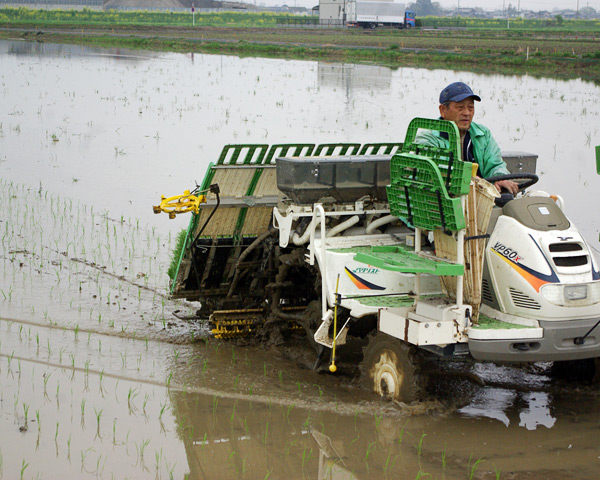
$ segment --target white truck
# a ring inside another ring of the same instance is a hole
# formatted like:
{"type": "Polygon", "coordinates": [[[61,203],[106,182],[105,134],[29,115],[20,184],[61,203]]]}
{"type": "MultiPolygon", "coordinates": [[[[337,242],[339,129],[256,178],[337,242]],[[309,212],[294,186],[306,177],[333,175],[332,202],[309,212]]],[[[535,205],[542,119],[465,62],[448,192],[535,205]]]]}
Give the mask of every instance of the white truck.
{"type": "Polygon", "coordinates": [[[415,17],[414,12],[405,10],[405,3],[385,2],[361,1],[355,1],[347,3],[347,25],[373,29],[382,26],[401,28],[399,29],[415,27],[415,17]]]}

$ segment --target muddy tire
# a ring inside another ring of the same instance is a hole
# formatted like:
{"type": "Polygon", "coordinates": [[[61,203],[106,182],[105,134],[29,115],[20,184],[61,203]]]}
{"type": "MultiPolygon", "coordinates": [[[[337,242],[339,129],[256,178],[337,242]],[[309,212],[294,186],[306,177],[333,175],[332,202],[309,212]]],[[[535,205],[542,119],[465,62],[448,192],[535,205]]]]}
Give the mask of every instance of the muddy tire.
{"type": "Polygon", "coordinates": [[[410,402],[418,398],[419,394],[418,377],[415,358],[415,348],[400,340],[380,332],[370,338],[369,342],[363,351],[364,355],[361,367],[361,382],[364,387],[373,391],[382,397],[397,401],[410,402]]]}

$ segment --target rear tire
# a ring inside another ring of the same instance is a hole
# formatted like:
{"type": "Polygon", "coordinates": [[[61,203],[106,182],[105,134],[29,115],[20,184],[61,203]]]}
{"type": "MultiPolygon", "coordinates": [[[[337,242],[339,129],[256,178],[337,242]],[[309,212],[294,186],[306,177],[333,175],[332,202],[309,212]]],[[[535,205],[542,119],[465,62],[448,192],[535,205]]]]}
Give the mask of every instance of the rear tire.
{"type": "Polygon", "coordinates": [[[363,361],[361,365],[361,376],[362,384],[382,397],[392,400],[406,402],[413,401],[419,397],[418,377],[415,362],[415,348],[400,340],[383,333],[378,333],[370,339],[364,350],[363,361]]]}

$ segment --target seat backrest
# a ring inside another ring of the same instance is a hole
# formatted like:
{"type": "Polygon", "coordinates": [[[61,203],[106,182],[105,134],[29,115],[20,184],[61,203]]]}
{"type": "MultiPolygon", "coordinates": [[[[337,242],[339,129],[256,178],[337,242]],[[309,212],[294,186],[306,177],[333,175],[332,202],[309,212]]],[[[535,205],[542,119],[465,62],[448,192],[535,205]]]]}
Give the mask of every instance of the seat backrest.
{"type": "Polygon", "coordinates": [[[417,228],[429,230],[440,228],[446,231],[455,231],[465,228],[465,220],[460,197],[451,197],[448,193],[445,183],[439,168],[432,159],[411,153],[402,153],[392,157],[391,166],[391,174],[392,182],[387,188],[387,194],[391,213],[408,222],[417,228]]]}
{"type": "Polygon", "coordinates": [[[472,163],[461,161],[459,137],[459,132],[455,123],[446,120],[436,119],[415,118],[410,122],[401,153],[414,153],[431,159],[438,167],[443,178],[448,194],[455,196],[468,194],[470,181],[472,173],[472,163]],[[448,138],[448,147],[444,148],[416,142],[419,130],[429,130],[437,132],[443,132],[448,138]]]}

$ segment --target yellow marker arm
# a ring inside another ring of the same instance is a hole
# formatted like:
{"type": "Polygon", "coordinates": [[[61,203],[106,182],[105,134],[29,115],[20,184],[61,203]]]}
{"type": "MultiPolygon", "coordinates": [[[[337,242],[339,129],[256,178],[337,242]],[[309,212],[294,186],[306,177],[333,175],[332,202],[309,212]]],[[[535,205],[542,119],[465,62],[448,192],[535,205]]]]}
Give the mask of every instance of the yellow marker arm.
{"type": "Polygon", "coordinates": [[[206,195],[198,195],[198,196],[191,194],[189,190],[185,190],[183,195],[179,195],[170,197],[161,196],[161,202],[158,206],[153,206],[153,210],[156,215],[162,212],[168,213],[169,218],[173,219],[177,214],[186,213],[191,211],[197,215],[199,212],[199,205],[202,203],[206,203],[206,195]]]}

